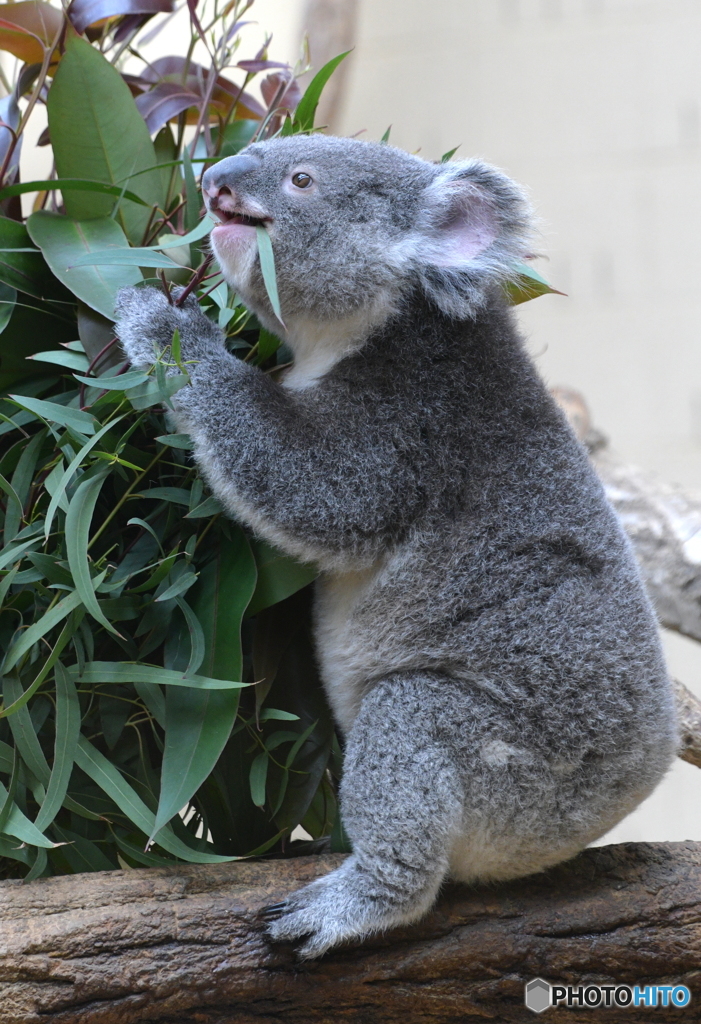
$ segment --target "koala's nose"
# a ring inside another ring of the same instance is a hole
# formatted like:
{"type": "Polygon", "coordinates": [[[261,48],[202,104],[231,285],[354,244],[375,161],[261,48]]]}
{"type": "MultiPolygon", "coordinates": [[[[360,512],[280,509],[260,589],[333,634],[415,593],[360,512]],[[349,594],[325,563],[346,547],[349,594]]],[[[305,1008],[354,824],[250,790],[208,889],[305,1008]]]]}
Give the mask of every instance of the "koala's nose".
{"type": "Polygon", "coordinates": [[[222,160],[206,171],[202,179],[202,191],[208,198],[212,199],[219,194],[222,189],[230,190],[236,187],[239,179],[244,175],[261,167],[261,162],[259,158],[251,154],[239,154],[222,160]]]}

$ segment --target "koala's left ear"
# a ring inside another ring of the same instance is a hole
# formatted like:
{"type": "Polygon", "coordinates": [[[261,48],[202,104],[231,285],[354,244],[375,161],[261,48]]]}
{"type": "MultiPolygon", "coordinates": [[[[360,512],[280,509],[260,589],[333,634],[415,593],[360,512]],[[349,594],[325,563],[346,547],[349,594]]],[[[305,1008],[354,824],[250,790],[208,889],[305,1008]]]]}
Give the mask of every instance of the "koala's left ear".
{"type": "Polygon", "coordinates": [[[447,164],[438,170],[435,178],[426,189],[415,241],[419,275],[426,293],[450,316],[471,316],[483,302],[489,285],[494,282],[507,280],[517,274],[516,265],[530,253],[533,232],[531,208],[524,191],[501,171],[477,160],[447,164]]]}

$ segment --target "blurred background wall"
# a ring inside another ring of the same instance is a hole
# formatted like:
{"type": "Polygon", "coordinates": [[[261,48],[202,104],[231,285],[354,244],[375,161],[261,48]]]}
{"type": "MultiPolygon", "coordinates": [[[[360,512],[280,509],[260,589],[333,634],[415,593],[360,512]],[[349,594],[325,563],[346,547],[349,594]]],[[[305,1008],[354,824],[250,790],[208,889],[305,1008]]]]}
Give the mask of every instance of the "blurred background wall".
{"type": "MultiPolygon", "coordinates": [[[[529,348],[547,382],[581,389],[591,406],[595,422],[624,457],[668,479],[701,489],[701,4],[696,0],[435,0],[431,5],[414,0],[255,0],[241,53],[247,56],[273,31],[270,57],[296,63],[306,30],[315,68],[351,45],[354,49],[322,108],[334,132],[378,140],[391,123],[391,142],[434,161],[459,144],[458,157],[483,156],[529,187],[541,224],[542,273],[568,297],[545,296],[517,308],[529,348]]],[[[663,786],[606,839],[610,841],[701,839],[701,771],[678,761],[663,786]]],[[[664,638],[671,670],[701,696],[701,645],[670,635],[664,638]]],[[[181,28],[176,19],[154,44],[153,55],[169,52],[181,28]]]]}

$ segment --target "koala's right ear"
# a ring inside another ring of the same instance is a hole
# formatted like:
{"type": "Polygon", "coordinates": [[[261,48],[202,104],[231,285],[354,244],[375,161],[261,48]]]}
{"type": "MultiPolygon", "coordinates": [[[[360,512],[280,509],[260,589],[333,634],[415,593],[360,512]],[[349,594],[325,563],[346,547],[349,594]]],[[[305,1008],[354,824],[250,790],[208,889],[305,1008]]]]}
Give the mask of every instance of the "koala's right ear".
{"type": "Polygon", "coordinates": [[[499,170],[477,160],[442,165],[433,181],[425,190],[421,213],[414,238],[416,266],[422,286],[430,298],[448,315],[463,318],[470,316],[482,305],[489,284],[518,276],[517,264],[529,254],[533,231],[531,208],[526,196],[519,186],[499,170]]]}

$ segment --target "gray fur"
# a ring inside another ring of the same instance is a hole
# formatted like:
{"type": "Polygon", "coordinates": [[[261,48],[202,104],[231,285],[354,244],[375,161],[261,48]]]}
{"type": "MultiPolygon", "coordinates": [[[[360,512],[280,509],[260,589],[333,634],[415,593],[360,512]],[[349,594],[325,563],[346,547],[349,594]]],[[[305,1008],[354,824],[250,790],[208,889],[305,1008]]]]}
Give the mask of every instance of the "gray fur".
{"type": "MultiPolygon", "coordinates": [[[[429,908],[446,876],[469,881],[516,878],[569,858],[631,811],[658,783],[675,755],[676,723],[655,621],[627,540],[586,457],[526,356],[498,284],[529,249],[527,209],[521,191],[499,172],[475,162],[439,167],[387,147],[340,139],[298,137],[253,145],[243,161],[223,161],[204,177],[211,198],[226,183],[240,209],[268,217],[289,339],[307,370],[280,383],[227,353],[223,339],[195,306],[177,311],[154,289],[121,293],[119,335],[133,363],[146,366],[179,328],[184,359],[193,359],[192,384],[174,396],[180,425],[194,437],[196,459],[215,493],[232,513],[290,553],[319,562],[315,626],[318,654],[328,696],[347,743],[341,801],[354,852],[341,868],[293,895],[270,928],[274,939],[304,940],[301,955],[313,958],[336,943],[417,919],[429,908]],[[283,184],[300,165],[317,174],[315,194],[298,197],[283,184]],[[314,367],[314,349],[327,353],[314,367]]],[[[225,245],[213,240],[225,273],[260,316],[275,324],[251,244],[233,261],[225,245]]]]}

